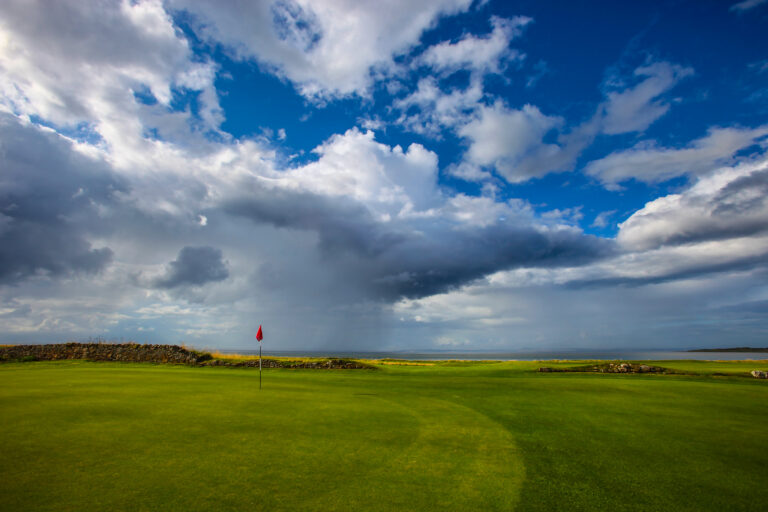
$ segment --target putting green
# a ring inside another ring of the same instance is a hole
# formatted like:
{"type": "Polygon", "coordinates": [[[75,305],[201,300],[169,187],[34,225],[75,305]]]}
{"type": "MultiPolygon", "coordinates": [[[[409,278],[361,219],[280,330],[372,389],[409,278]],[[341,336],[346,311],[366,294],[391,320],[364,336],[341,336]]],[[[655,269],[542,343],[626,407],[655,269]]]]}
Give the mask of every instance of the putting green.
{"type": "Polygon", "coordinates": [[[511,510],[519,497],[525,470],[513,438],[506,428],[471,408],[415,390],[365,385],[370,373],[269,371],[265,389],[258,391],[258,375],[255,371],[75,362],[4,365],[0,368],[2,456],[0,460],[0,510],[353,510],[511,510]]]}

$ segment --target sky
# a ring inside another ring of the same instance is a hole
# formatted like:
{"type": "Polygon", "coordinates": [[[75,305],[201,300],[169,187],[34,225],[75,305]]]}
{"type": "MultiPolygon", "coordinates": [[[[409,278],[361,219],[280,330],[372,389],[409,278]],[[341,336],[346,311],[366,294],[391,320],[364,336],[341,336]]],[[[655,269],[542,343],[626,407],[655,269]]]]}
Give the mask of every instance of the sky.
{"type": "Polygon", "coordinates": [[[768,345],[768,0],[688,0],[633,2],[430,0],[96,1],[3,0],[0,4],[0,343],[37,343],[98,338],[226,349],[254,349],[257,326],[264,325],[264,347],[273,350],[357,350],[534,351],[593,349],[668,349],[768,345]]]}

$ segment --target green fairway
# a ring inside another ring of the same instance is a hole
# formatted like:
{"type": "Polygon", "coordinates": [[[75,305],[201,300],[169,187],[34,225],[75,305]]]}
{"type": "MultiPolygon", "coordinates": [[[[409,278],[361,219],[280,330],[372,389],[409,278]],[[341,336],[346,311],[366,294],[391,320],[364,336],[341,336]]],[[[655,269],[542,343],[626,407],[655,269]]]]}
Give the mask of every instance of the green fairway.
{"type": "Polygon", "coordinates": [[[263,391],[258,390],[258,370],[239,368],[216,368],[66,361],[0,364],[0,510],[520,510],[758,510],[768,501],[768,382],[742,377],[749,369],[768,369],[768,363],[654,362],[659,365],[706,375],[539,374],[535,362],[436,363],[422,366],[389,364],[378,370],[265,370],[263,391]]]}

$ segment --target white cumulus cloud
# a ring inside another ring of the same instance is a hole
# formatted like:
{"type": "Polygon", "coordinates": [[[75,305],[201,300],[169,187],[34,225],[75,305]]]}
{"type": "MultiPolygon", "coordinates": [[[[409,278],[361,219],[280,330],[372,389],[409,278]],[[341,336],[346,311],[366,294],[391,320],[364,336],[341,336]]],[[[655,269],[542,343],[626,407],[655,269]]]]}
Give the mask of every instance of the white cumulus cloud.
{"type": "Polygon", "coordinates": [[[544,115],[535,105],[525,105],[519,109],[511,109],[498,102],[491,106],[483,106],[478,110],[477,117],[459,129],[457,134],[468,139],[470,144],[465,159],[470,163],[481,166],[491,166],[509,182],[520,182],[540,176],[551,170],[535,165],[537,160],[560,150],[556,145],[543,143],[543,139],[546,134],[564,123],[561,117],[544,115]]]}
{"type": "Polygon", "coordinates": [[[475,72],[488,73],[498,73],[507,62],[524,59],[524,54],[509,47],[511,41],[522,34],[524,27],[533,21],[531,17],[519,16],[511,19],[492,17],[491,22],[493,28],[492,32],[484,36],[466,35],[454,43],[446,41],[432,46],[417,58],[416,64],[428,66],[437,71],[445,71],[449,72],[461,69],[468,69],[475,72]]]}
{"type": "Polygon", "coordinates": [[[393,56],[406,52],[417,43],[424,30],[429,28],[442,16],[458,13],[469,8],[472,0],[397,0],[389,2],[337,0],[316,1],[310,0],[280,0],[269,2],[241,2],[232,0],[213,3],[200,0],[171,0],[174,8],[188,11],[196,17],[195,30],[205,39],[221,43],[240,59],[254,59],[267,65],[297,85],[302,94],[309,96],[340,96],[352,94],[365,94],[372,83],[372,72],[393,66],[393,56]]]}

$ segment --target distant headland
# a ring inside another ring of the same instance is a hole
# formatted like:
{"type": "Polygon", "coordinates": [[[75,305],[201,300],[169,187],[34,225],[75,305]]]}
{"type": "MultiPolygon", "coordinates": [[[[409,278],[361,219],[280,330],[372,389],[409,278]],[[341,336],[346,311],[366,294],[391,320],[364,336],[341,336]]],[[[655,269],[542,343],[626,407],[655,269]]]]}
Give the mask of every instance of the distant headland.
{"type": "Polygon", "coordinates": [[[701,349],[697,349],[689,350],[686,352],[749,352],[768,353],[768,347],[761,348],[749,347],[733,347],[731,348],[721,348],[701,349]]]}

